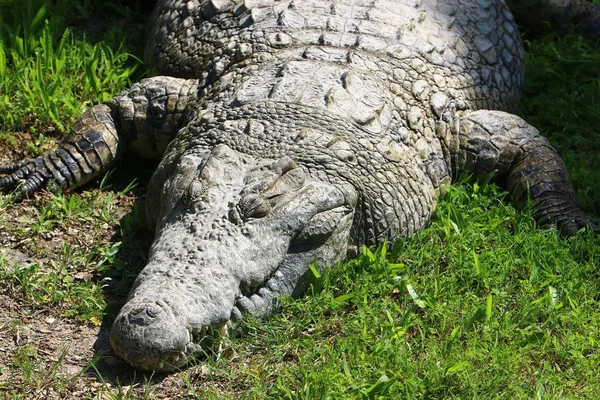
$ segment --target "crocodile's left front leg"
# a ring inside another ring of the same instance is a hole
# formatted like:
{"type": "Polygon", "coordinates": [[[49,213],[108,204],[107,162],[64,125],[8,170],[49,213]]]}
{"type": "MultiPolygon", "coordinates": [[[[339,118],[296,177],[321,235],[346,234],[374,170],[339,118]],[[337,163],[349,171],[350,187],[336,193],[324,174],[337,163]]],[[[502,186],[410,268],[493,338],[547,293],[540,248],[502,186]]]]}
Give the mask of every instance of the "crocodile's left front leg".
{"type": "Polygon", "coordinates": [[[88,110],[74,126],[69,136],[58,150],[37,158],[7,166],[0,166],[0,174],[8,174],[0,180],[0,189],[8,190],[15,189],[17,197],[26,197],[46,187],[59,187],[66,190],[75,188],[108,171],[118,160],[128,146],[145,158],[159,158],[182,124],[188,111],[186,107],[196,96],[197,81],[162,77],[156,77],[143,80],[121,95],[103,104],[97,105],[88,110]]]}
{"type": "Polygon", "coordinates": [[[465,113],[459,121],[459,140],[457,152],[458,159],[455,165],[460,169],[470,171],[480,178],[484,178],[496,171],[506,187],[512,194],[513,202],[517,208],[522,209],[529,201],[534,211],[534,218],[540,226],[556,226],[564,235],[575,235],[583,226],[598,231],[597,223],[583,212],[576,204],[576,195],[563,161],[545,138],[532,126],[517,116],[505,112],[488,110],[480,110],[465,113]]]}

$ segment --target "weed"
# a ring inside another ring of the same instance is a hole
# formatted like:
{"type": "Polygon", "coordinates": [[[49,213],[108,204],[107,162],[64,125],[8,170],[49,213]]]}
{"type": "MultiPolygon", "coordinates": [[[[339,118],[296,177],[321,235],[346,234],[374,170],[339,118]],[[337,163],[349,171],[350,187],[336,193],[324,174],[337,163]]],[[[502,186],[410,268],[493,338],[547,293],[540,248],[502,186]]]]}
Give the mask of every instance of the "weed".
{"type": "Polygon", "coordinates": [[[72,2],[60,1],[52,5],[39,1],[11,2],[11,6],[0,6],[5,18],[0,25],[0,70],[11,72],[0,74],[0,124],[7,130],[23,129],[23,121],[34,121],[34,125],[28,128],[37,130],[38,144],[28,150],[38,155],[44,142],[43,133],[51,124],[62,133],[89,106],[109,99],[125,87],[139,63],[131,63],[132,56],[124,51],[122,44],[110,45],[103,42],[92,44],[85,39],[77,36],[70,29],[63,26],[61,15],[72,9],[72,2]],[[20,24],[7,24],[11,17],[20,24]]]}
{"type": "Polygon", "coordinates": [[[29,344],[18,348],[13,355],[13,365],[21,371],[23,379],[21,386],[23,394],[40,394],[46,388],[52,385],[56,385],[60,379],[57,376],[60,365],[63,363],[68,352],[68,348],[63,348],[59,353],[57,359],[48,366],[45,362],[39,355],[35,347],[29,344]]]}

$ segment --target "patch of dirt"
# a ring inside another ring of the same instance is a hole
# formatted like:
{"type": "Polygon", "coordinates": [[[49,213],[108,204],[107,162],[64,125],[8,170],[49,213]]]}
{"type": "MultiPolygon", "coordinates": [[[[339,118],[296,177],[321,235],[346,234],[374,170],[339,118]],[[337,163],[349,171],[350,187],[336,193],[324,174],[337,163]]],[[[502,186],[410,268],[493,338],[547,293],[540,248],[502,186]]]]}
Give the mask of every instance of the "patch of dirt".
{"type": "MultiPolygon", "coordinates": [[[[112,279],[105,288],[105,298],[109,305],[100,325],[85,322],[65,316],[69,305],[37,303],[19,291],[18,285],[10,285],[0,281],[0,380],[0,398],[16,397],[31,399],[134,398],[192,398],[182,376],[189,374],[198,379],[208,374],[205,366],[192,367],[182,372],[162,375],[143,374],[133,370],[113,353],[108,339],[111,322],[123,302],[132,278],[143,265],[149,242],[147,232],[139,243],[129,241],[119,254],[122,270],[110,272],[112,279]],[[112,277],[120,273],[128,278],[112,277]]],[[[51,194],[43,192],[4,208],[0,205],[0,259],[7,268],[23,268],[36,263],[42,273],[61,257],[61,249],[68,245],[75,250],[88,250],[101,243],[108,246],[122,240],[120,232],[123,228],[119,223],[103,224],[84,218],[74,218],[38,233],[32,226],[38,218],[37,213],[51,198],[51,194]]],[[[29,130],[44,133],[44,142],[35,146],[40,151],[57,148],[61,135],[54,126],[40,126],[34,115],[28,115],[20,128],[23,132],[0,135],[0,167],[33,157],[28,143],[36,143],[38,136],[29,130]]],[[[139,160],[129,160],[111,180],[112,192],[119,193],[135,178],[140,182],[130,195],[114,199],[112,206],[116,221],[123,219],[144,196],[145,186],[154,167],[139,160]]],[[[113,27],[114,12],[106,8],[106,16],[101,13],[81,23],[79,28],[87,30],[92,40],[113,27]]],[[[92,262],[85,266],[80,263],[67,269],[75,281],[85,283],[98,281],[100,273],[96,264],[92,262]]],[[[77,196],[101,196],[97,181],[75,191],[77,196]]],[[[153,2],[124,1],[118,3],[146,13],[153,2]]],[[[141,41],[132,51],[139,54],[144,45],[141,41]]],[[[124,22],[119,19],[117,27],[123,29],[124,22]]],[[[142,36],[143,28],[138,30],[142,36]]]]}
{"type": "MultiPolygon", "coordinates": [[[[183,384],[176,376],[152,378],[134,371],[113,353],[108,338],[112,315],[106,315],[100,326],[66,317],[67,305],[39,303],[28,298],[17,285],[2,284],[0,290],[0,397],[18,394],[34,399],[73,398],[105,398],[110,393],[126,390],[142,394],[149,390],[153,392],[153,398],[177,398],[174,394],[180,391],[183,384]]],[[[49,202],[52,195],[47,192],[38,193],[34,196],[0,210],[0,257],[8,269],[21,269],[35,263],[43,273],[62,257],[61,250],[66,246],[83,253],[101,244],[106,247],[121,240],[119,220],[131,212],[137,200],[142,197],[151,169],[142,164],[141,168],[118,174],[111,180],[113,193],[124,189],[133,178],[141,176],[141,184],[129,195],[116,198],[111,205],[115,224],[103,223],[85,218],[74,218],[39,233],[32,227],[38,219],[36,212],[49,202]]],[[[131,275],[141,268],[145,257],[147,244],[128,243],[127,254],[121,254],[125,272],[131,275]]],[[[3,140],[0,144],[0,166],[16,159],[31,156],[26,149],[26,140],[11,141],[3,140]]],[[[98,281],[100,273],[93,262],[86,266],[80,262],[68,267],[68,271],[76,282],[98,281]]],[[[105,289],[107,302],[117,301],[113,308],[120,307],[130,284],[114,278],[105,289]]],[[[75,193],[81,197],[99,197],[104,194],[93,183],[75,193]]],[[[114,313],[118,310],[110,310],[108,314],[114,313]]]]}
{"type": "Polygon", "coordinates": [[[24,305],[9,296],[0,294],[0,305],[3,311],[0,317],[0,397],[13,394],[24,395],[28,399],[50,399],[113,398],[117,393],[129,392],[134,397],[151,394],[150,398],[190,398],[183,382],[177,374],[152,376],[135,372],[113,353],[108,342],[109,326],[96,327],[78,323],[61,316],[61,308],[50,308],[39,310],[24,305]],[[14,374],[28,370],[29,374],[14,374]],[[90,363],[93,359],[95,367],[90,368],[90,363]]]}
{"type": "Polygon", "coordinates": [[[94,356],[94,343],[96,342],[99,329],[95,327],[89,327],[62,317],[62,310],[50,308],[40,310],[31,307],[3,293],[0,297],[0,306],[4,312],[0,315],[0,363],[3,367],[0,371],[0,382],[10,382],[13,387],[27,383],[29,388],[37,386],[40,390],[46,389],[55,377],[66,379],[70,379],[80,374],[94,356]],[[14,375],[15,371],[29,370],[33,370],[31,379],[23,375],[14,375]]]}

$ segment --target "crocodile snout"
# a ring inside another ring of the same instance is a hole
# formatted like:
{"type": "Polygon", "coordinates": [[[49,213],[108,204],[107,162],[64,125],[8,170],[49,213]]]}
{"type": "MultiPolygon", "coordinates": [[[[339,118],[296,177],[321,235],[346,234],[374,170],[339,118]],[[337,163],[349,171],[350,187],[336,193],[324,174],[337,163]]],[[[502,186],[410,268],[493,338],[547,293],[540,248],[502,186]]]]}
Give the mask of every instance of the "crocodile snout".
{"type": "Polygon", "coordinates": [[[111,344],[119,356],[123,358],[130,364],[142,370],[148,370],[163,371],[175,369],[186,364],[191,356],[195,355],[197,345],[193,343],[193,338],[191,330],[182,325],[177,319],[173,310],[155,303],[145,303],[125,306],[115,321],[111,331],[111,344]]]}
{"type": "Polygon", "coordinates": [[[156,318],[160,316],[163,312],[161,308],[155,305],[149,305],[146,307],[135,307],[130,313],[128,317],[128,321],[133,324],[136,324],[142,326],[150,325],[156,318]]]}
{"type": "Polygon", "coordinates": [[[296,294],[311,261],[327,266],[338,262],[345,254],[357,199],[353,186],[325,182],[312,178],[287,156],[274,160],[249,157],[226,146],[217,146],[210,153],[198,154],[194,152],[184,155],[177,165],[176,173],[164,183],[166,196],[158,201],[162,206],[155,240],[150,251],[148,265],[142,270],[133,286],[129,299],[114,323],[110,338],[116,353],[138,369],[164,371],[179,368],[211,347],[215,337],[221,336],[228,325],[237,323],[245,312],[260,318],[275,311],[279,304],[278,297],[296,294]]]}

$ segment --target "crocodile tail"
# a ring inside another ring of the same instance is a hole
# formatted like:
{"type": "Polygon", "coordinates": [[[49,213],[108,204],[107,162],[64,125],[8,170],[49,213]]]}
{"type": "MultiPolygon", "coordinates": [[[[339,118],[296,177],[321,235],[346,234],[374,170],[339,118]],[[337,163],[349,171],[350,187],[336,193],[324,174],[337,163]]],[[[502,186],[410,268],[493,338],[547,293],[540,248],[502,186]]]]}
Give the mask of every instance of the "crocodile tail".
{"type": "Polygon", "coordinates": [[[600,38],[600,5],[594,3],[586,0],[507,0],[507,5],[516,18],[518,23],[529,29],[536,30],[541,30],[547,28],[546,23],[551,23],[551,25],[564,28],[572,24],[584,35],[588,38],[593,40],[600,38]]]}

